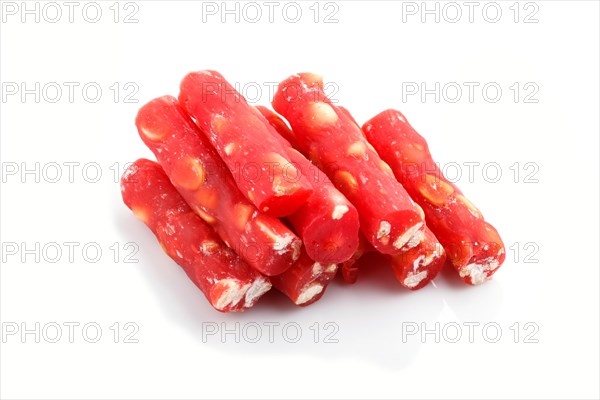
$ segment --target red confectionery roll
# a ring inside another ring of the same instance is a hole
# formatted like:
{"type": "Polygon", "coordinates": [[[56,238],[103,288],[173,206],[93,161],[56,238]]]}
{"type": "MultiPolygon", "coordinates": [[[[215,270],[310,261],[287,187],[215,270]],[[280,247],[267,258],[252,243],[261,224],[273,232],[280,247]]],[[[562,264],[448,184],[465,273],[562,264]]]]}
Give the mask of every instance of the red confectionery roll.
{"type": "Polygon", "coordinates": [[[136,123],[140,135],[145,144],[152,150],[171,181],[185,200],[199,216],[213,227],[224,242],[241,256],[243,260],[266,275],[280,274],[290,267],[300,254],[301,240],[277,218],[260,213],[240,192],[231,174],[205,137],[200,133],[198,128],[179,105],[176,99],[170,96],[165,96],[154,100],[143,106],[138,113],[136,123]]]}
{"type": "Polygon", "coordinates": [[[302,306],[306,306],[313,303],[321,298],[327,286],[334,276],[337,270],[337,265],[332,263],[326,264],[322,264],[312,260],[303,252],[298,260],[292,267],[282,274],[270,278],[274,287],[286,295],[297,305],[302,306]]]}
{"type": "Polygon", "coordinates": [[[367,138],[381,156],[391,167],[396,177],[403,185],[412,197],[424,210],[427,225],[445,248],[448,258],[463,279],[470,284],[479,284],[490,278],[505,260],[505,249],[502,240],[494,227],[484,220],[481,213],[462,193],[454,184],[445,178],[432,158],[426,140],[414,130],[402,113],[395,110],[386,110],[364,124],[363,130],[367,138]]]}
{"type": "Polygon", "coordinates": [[[356,283],[358,276],[358,269],[356,265],[360,258],[367,253],[371,252],[375,250],[361,233],[359,236],[359,244],[357,249],[350,259],[344,262],[340,265],[340,269],[343,280],[347,283],[352,284],[356,283]]]}
{"type": "Polygon", "coordinates": [[[297,141],[294,133],[283,119],[277,114],[273,111],[266,107],[260,105],[255,108],[262,114],[272,127],[274,127],[278,134],[290,144],[294,148],[299,151],[301,151],[301,147],[297,141]]]}
{"type": "MultiPolygon", "coordinates": [[[[359,220],[357,209],[337,189],[326,175],[296,150],[289,148],[288,153],[289,158],[303,175],[310,177],[314,191],[302,207],[287,217],[303,241],[306,250],[310,258],[321,263],[340,263],[349,259],[358,248],[359,220]]],[[[293,133],[281,118],[271,111],[263,107],[256,107],[276,129],[281,136],[280,140],[293,139],[293,133]]]]}
{"type": "Polygon", "coordinates": [[[284,116],[291,125],[299,147],[303,153],[308,155],[309,159],[326,173],[336,186],[358,210],[360,218],[360,227],[367,240],[380,252],[386,254],[399,254],[406,243],[424,227],[424,222],[410,197],[394,176],[390,168],[367,142],[360,129],[347,113],[331,102],[324,93],[322,79],[314,74],[304,73],[289,77],[280,84],[273,100],[273,107],[280,114],[284,116]]]}
{"type": "Polygon", "coordinates": [[[258,299],[272,287],[269,280],[250,267],[222,242],[211,227],[196,215],[173,186],[160,166],[151,160],[140,159],[131,165],[124,174],[121,181],[121,190],[124,203],[132,210],[134,214],[152,230],[163,249],[176,263],[180,265],[192,281],[204,294],[214,308],[221,312],[240,311],[253,306],[258,299]]]}
{"type": "Polygon", "coordinates": [[[350,120],[359,127],[361,127],[360,126],[353,116],[351,114],[349,111],[349,110],[342,106],[338,106],[339,110],[347,115],[350,120]]]}
{"type": "Polygon", "coordinates": [[[411,290],[417,290],[427,285],[430,281],[436,277],[443,267],[446,260],[446,254],[442,246],[432,232],[427,227],[423,232],[423,239],[419,238],[414,238],[407,245],[408,249],[399,255],[389,256],[393,272],[401,285],[411,290]]]}
{"type": "MultiPolygon", "coordinates": [[[[442,246],[430,230],[426,227],[420,234],[414,236],[406,245],[403,249],[403,252],[397,255],[387,256],[390,262],[393,271],[400,284],[408,289],[415,290],[422,288],[430,281],[434,279],[443,267],[446,259],[446,255],[442,246]]],[[[347,261],[341,264],[340,268],[342,276],[345,282],[352,284],[357,281],[359,269],[357,267],[357,263],[362,256],[375,250],[361,235],[359,247],[353,256],[347,261]]]]}
{"type": "Polygon", "coordinates": [[[301,207],[311,194],[313,190],[309,180],[298,171],[290,161],[286,153],[287,147],[273,137],[277,134],[271,126],[217,71],[201,71],[188,74],[181,82],[179,100],[181,104],[213,145],[231,172],[242,193],[261,211],[277,217],[287,216],[301,207]]]}

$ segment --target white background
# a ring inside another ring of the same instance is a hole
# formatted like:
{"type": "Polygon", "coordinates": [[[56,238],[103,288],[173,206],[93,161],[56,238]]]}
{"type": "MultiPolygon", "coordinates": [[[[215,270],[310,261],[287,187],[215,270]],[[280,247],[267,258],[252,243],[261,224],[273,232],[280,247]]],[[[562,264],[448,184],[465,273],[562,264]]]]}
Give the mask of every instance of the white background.
{"type": "MultiPolygon", "coordinates": [[[[498,2],[503,14],[497,23],[485,21],[482,1],[470,21],[467,7],[461,2],[462,20],[451,24],[455,9],[446,8],[438,24],[430,14],[423,24],[420,12],[401,2],[341,1],[320,10],[316,24],[313,2],[298,2],[303,13],[299,23],[286,22],[279,4],[270,23],[267,6],[259,2],[264,16],[256,23],[206,14],[200,2],[137,1],[133,7],[120,4],[117,24],[111,2],[99,2],[103,15],[96,24],[82,18],[82,1],[69,22],[67,6],[58,3],[64,15],[58,23],[50,23],[55,11],[48,8],[38,24],[32,14],[21,24],[21,11],[3,14],[1,33],[1,155],[2,167],[1,216],[2,255],[0,308],[2,324],[0,395],[4,398],[393,397],[418,398],[599,398],[598,142],[599,138],[599,6],[597,2],[539,1],[531,5],[498,2]],[[386,108],[399,108],[428,140],[435,158],[443,165],[462,167],[459,185],[502,235],[508,250],[507,261],[492,281],[476,288],[464,286],[451,270],[443,273],[429,286],[413,294],[396,283],[390,271],[371,259],[354,287],[335,281],[320,302],[302,310],[274,291],[246,313],[228,316],[215,312],[180,270],[161,250],[151,233],[122,204],[116,177],[126,162],[151,155],[139,139],[133,123],[137,109],[145,102],[164,94],[177,95],[179,81],[189,70],[216,69],[242,88],[262,87],[257,103],[268,105],[270,84],[298,71],[320,72],[336,91],[332,96],[352,111],[360,123],[386,108]],[[462,98],[453,104],[454,91],[440,97],[407,95],[405,89],[423,82],[430,88],[454,82],[464,89],[462,98]],[[63,87],[62,98],[53,104],[54,92],[26,95],[7,93],[24,82],[29,89],[55,82],[63,87]],[[96,104],[82,97],[81,88],[92,81],[104,90],[96,104]],[[88,322],[103,328],[98,343],[88,343],[80,329],[88,322]],[[482,96],[481,87],[490,82],[501,87],[502,95],[495,104],[482,96]],[[37,344],[35,335],[7,334],[13,327],[32,329],[38,322],[46,331],[37,344]],[[99,262],[85,261],[81,248],[89,242],[103,250],[99,262]],[[434,334],[402,337],[408,327],[434,329],[439,321],[439,344],[434,334]],[[240,344],[233,334],[204,336],[208,325],[235,331],[239,322],[240,344]],[[293,344],[294,329],[281,333],[286,322],[302,329],[301,339],[293,344]],[[130,263],[124,262],[129,241],[140,247],[130,263]],[[38,262],[22,248],[34,248],[47,249],[38,262]],[[480,84],[471,103],[464,81],[480,84]],[[71,103],[64,82],[79,83],[71,103]],[[80,323],[70,344],[66,323],[80,323]],[[64,242],[79,242],[71,261],[64,242]],[[53,322],[62,326],[62,337],[54,344],[53,322]],[[259,343],[249,343],[257,325],[263,330],[259,343]],[[79,163],[70,182],[65,162],[79,163]],[[125,343],[125,335],[136,326],[135,343],[125,343]],[[279,323],[270,344],[267,323],[279,323]],[[470,344],[467,323],[479,323],[470,344]],[[134,11],[138,23],[123,23],[124,16],[134,11]],[[39,161],[40,174],[22,174],[24,168],[34,168],[39,161]],[[478,163],[470,180],[465,163],[478,163]],[[495,344],[490,342],[498,325],[503,333],[495,344]],[[524,23],[524,18],[535,10],[536,23],[524,23]],[[462,338],[453,344],[456,326],[462,327],[462,338]],[[91,182],[97,164],[102,174],[97,183],[91,182]],[[63,256],[54,263],[56,246],[62,246],[63,256]],[[322,22],[334,10],[337,23],[322,22]],[[325,343],[334,326],[336,343],[325,343]],[[56,167],[61,164],[61,177],[55,184],[56,167]],[[487,323],[492,324],[487,336],[480,329],[487,323]],[[516,100],[512,84],[521,87],[516,100]],[[115,322],[120,324],[115,344],[115,322]],[[124,95],[136,91],[127,103],[124,95]]],[[[246,9],[246,18],[254,18],[254,10],[246,9]]],[[[496,17],[489,6],[487,19],[496,17]]]]}

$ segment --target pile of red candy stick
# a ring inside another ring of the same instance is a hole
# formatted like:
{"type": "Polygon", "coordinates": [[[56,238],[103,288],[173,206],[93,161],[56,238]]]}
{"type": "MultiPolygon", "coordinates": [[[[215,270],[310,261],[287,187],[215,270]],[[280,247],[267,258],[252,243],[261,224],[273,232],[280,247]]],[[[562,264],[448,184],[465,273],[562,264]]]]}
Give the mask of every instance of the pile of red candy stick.
{"type": "Polygon", "coordinates": [[[360,127],[348,110],[331,102],[325,94],[321,77],[310,73],[296,74],[281,82],[272,102],[275,112],[261,106],[253,107],[216,71],[206,71],[189,73],[181,82],[179,98],[165,96],[152,100],[139,110],[135,123],[140,136],[157,160],[138,159],[125,172],[120,183],[123,200],[136,216],[152,230],[164,251],[182,268],[215,309],[222,312],[241,311],[253,306],[262,295],[274,287],[302,307],[319,300],[339,269],[344,282],[355,283],[360,272],[356,262],[367,252],[379,252],[387,257],[399,284],[413,291],[427,285],[448,261],[467,284],[476,285],[487,281],[505,260],[505,248],[497,232],[456,186],[445,178],[432,158],[426,142],[399,111],[387,110],[377,115],[360,127]]]}

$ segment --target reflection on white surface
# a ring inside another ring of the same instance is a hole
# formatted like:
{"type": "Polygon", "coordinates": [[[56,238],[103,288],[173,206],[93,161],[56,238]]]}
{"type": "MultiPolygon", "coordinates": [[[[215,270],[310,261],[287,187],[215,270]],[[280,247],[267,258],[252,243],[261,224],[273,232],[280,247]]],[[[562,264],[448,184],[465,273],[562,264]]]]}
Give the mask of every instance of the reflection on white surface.
{"type": "MultiPolygon", "coordinates": [[[[443,312],[454,317],[456,321],[491,321],[502,302],[501,285],[493,280],[476,287],[465,285],[448,264],[433,283],[414,293],[401,286],[396,280],[387,262],[376,254],[369,254],[361,261],[359,279],[355,285],[348,285],[338,277],[330,284],[321,300],[307,307],[296,307],[288,298],[274,290],[266,294],[255,307],[243,313],[221,314],[212,309],[202,294],[187,278],[182,270],[165,255],[149,230],[130,215],[121,215],[119,223],[126,240],[135,240],[140,244],[141,276],[151,285],[161,309],[167,318],[191,336],[198,346],[210,346],[223,353],[245,354],[250,357],[265,356],[269,354],[286,355],[306,355],[327,358],[353,358],[361,362],[365,361],[392,370],[408,367],[417,356],[422,345],[421,332],[407,337],[403,330],[409,324],[433,330],[443,312]]],[[[435,333],[425,334],[425,340],[436,340],[435,333]]]]}

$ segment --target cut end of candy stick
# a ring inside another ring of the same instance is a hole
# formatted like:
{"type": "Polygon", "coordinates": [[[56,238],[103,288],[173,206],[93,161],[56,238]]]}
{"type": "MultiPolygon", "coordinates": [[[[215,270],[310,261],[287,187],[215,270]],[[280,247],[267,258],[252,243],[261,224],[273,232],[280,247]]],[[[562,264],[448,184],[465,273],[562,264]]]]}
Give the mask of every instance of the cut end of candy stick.
{"type": "Polygon", "coordinates": [[[303,290],[295,301],[295,305],[303,305],[307,303],[323,292],[324,286],[317,282],[312,284],[308,286],[303,290]]]}
{"type": "Polygon", "coordinates": [[[459,271],[459,276],[467,283],[473,285],[479,285],[490,279],[493,274],[499,267],[501,263],[498,258],[492,257],[485,258],[486,259],[471,263],[463,267],[459,271]]]}
{"type": "Polygon", "coordinates": [[[259,213],[256,217],[250,220],[246,229],[247,234],[252,235],[254,242],[249,244],[249,248],[254,249],[259,248],[257,256],[249,259],[248,263],[262,273],[269,276],[279,275],[291,267],[294,262],[299,258],[301,253],[302,241],[279,220],[259,213]]]}
{"type": "Polygon", "coordinates": [[[236,279],[224,279],[216,283],[211,290],[210,298],[211,302],[215,309],[222,312],[235,311],[241,311],[252,306],[259,298],[271,288],[271,284],[265,279],[260,277],[251,283],[243,283],[236,279]]]}
{"type": "Polygon", "coordinates": [[[410,289],[412,289],[419,285],[427,276],[427,271],[422,271],[418,273],[410,272],[408,276],[404,279],[402,284],[406,287],[410,289]]]}
{"type": "Polygon", "coordinates": [[[233,311],[239,309],[238,302],[243,298],[250,286],[250,284],[242,285],[240,281],[233,279],[223,279],[214,285],[211,291],[211,303],[218,311],[233,311]]]}
{"type": "Polygon", "coordinates": [[[465,258],[458,257],[452,260],[459,275],[465,282],[471,285],[479,285],[490,279],[499,268],[505,260],[506,254],[504,245],[496,230],[486,222],[483,232],[483,237],[480,236],[480,240],[468,243],[466,248],[462,252],[472,256],[465,258]]]}
{"type": "Polygon", "coordinates": [[[137,114],[135,123],[140,136],[144,142],[160,142],[172,134],[172,127],[163,121],[155,118],[157,111],[166,107],[176,107],[178,100],[171,96],[163,96],[153,100],[141,107],[137,114]]]}
{"type": "Polygon", "coordinates": [[[350,259],[355,252],[358,246],[359,219],[356,209],[343,205],[339,205],[334,207],[333,211],[325,210],[325,214],[322,218],[316,219],[304,229],[303,238],[305,244],[305,248],[310,258],[321,263],[341,263],[350,259]]]}
{"type": "Polygon", "coordinates": [[[150,213],[146,208],[139,206],[132,206],[131,209],[136,218],[148,226],[150,218],[150,213]]]}
{"type": "Polygon", "coordinates": [[[334,277],[338,269],[338,265],[334,263],[328,264],[322,264],[315,262],[312,266],[312,278],[304,285],[294,303],[300,306],[307,306],[319,300],[323,295],[328,284],[334,277]]]}
{"type": "Polygon", "coordinates": [[[417,290],[425,286],[433,279],[434,279],[442,268],[446,260],[446,254],[442,246],[429,229],[425,228],[421,242],[414,247],[404,251],[398,255],[390,257],[392,269],[397,279],[401,285],[411,290],[417,290]]]}
{"type": "Polygon", "coordinates": [[[420,233],[424,228],[424,222],[422,221],[416,208],[412,210],[394,211],[368,225],[361,225],[361,231],[373,246],[382,254],[393,255],[399,254],[408,249],[407,245],[414,247],[418,245],[423,239],[420,233]]]}
{"type": "Polygon", "coordinates": [[[399,249],[403,248],[406,245],[408,249],[414,247],[417,245],[423,240],[424,236],[422,229],[424,224],[421,221],[407,230],[396,239],[393,244],[394,248],[399,249]]]}
{"type": "Polygon", "coordinates": [[[315,262],[308,257],[304,251],[297,262],[289,269],[285,273],[271,277],[272,285],[284,294],[297,305],[302,306],[307,306],[319,300],[323,295],[328,284],[333,278],[337,271],[337,264],[332,263],[330,264],[315,262]]]}
{"type": "Polygon", "coordinates": [[[261,296],[270,290],[272,286],[270,282],[266,278],[260,277],[254,281],[248,289],[245,295],[244,307],[249,308],[253,306],[261,296]]]}

